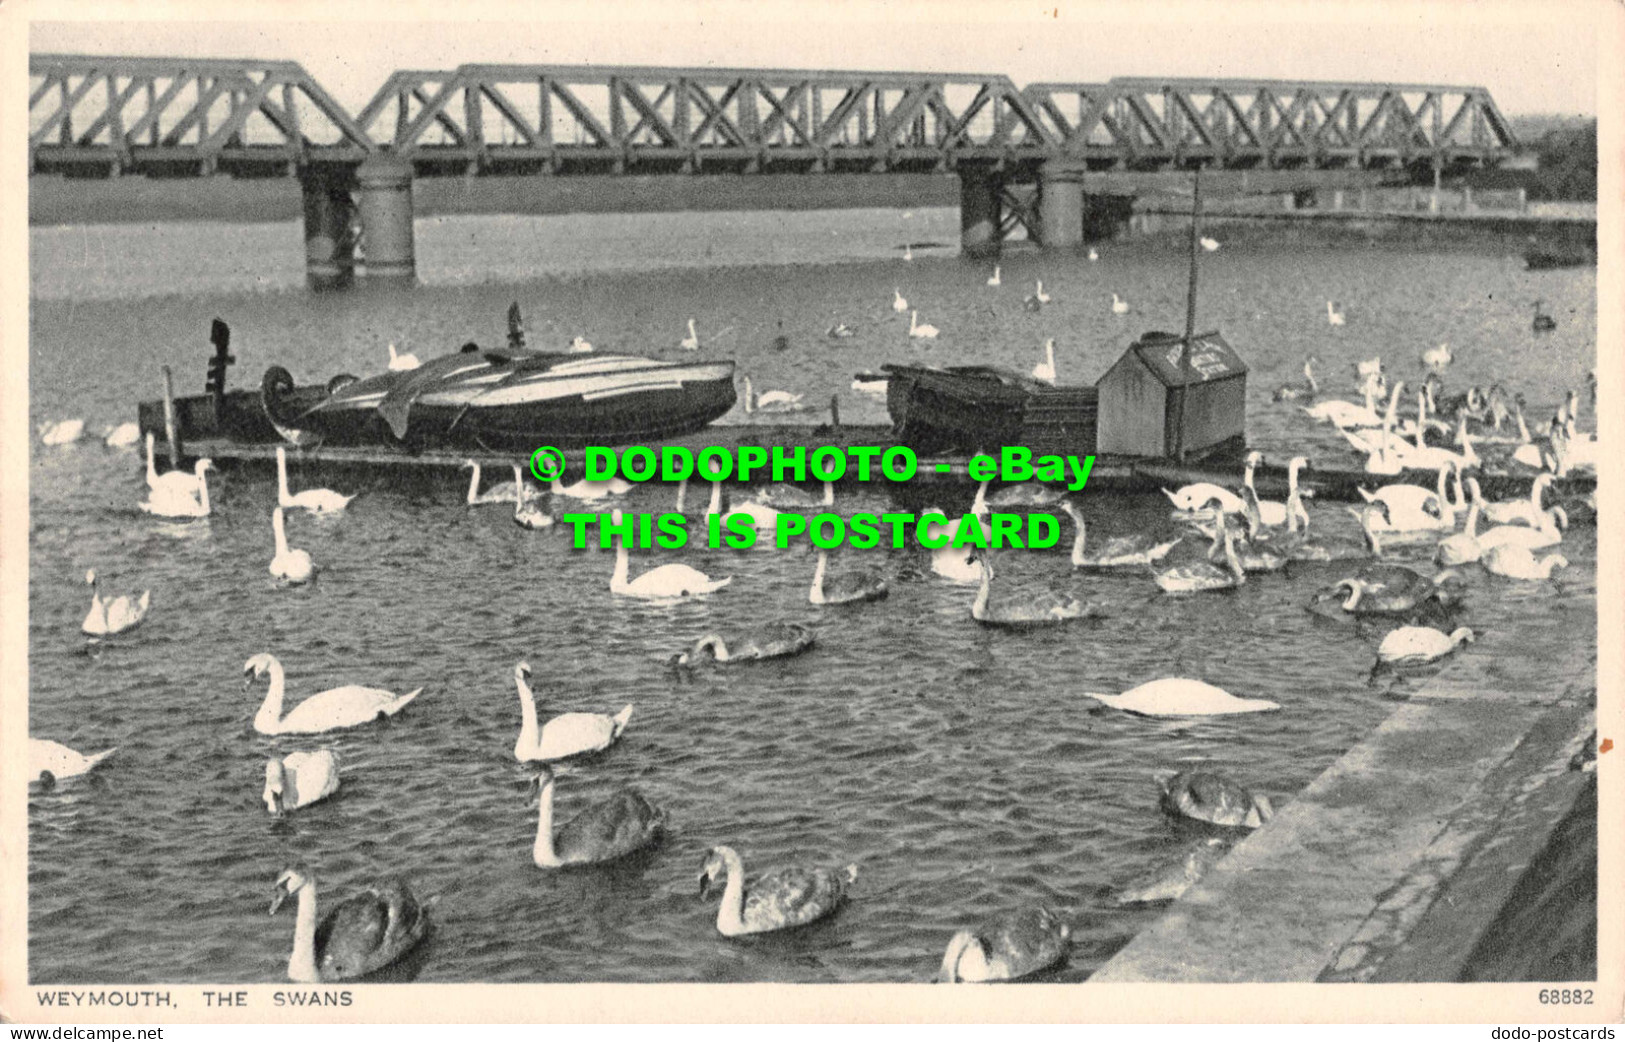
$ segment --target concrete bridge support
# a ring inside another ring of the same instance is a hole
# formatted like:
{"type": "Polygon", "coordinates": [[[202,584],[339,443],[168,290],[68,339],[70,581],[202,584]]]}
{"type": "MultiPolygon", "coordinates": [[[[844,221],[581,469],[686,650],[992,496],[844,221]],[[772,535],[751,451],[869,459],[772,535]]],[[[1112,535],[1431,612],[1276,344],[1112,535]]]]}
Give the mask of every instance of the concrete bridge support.
{"type": "Polygon", "coordinates": [[[356,235],[355,231],[354,176],[351,167],[308,167],[299,174],[303,204],[306,251],[307,285],[316,291],[348,287],[354,280],[356,235]]]}
{"type": "Polygon", "coordinates": [[[960,192],[961,242],[962,252],[969,256],[985,256],[997,254],[1001,247],[1002,234],[1000,216],[1000,181],[990,170],[972,166],[961,166],[959,173],[961,183],[960,192]]]}
{"type": "Polygon", "coordinates": [[[366,278],[396,278],[411,279],[415,277],[412,180],[413,170],[409,162],[381,154],[368,159],[359,166],[356,175],[364,269],[366,278]]]}
{"type": "Polygon", "coordinates": [[[1046,249],[1066,249],[1080,246],[1084,238],[1085,196],[1083,186],[1084,171],[1072,166],[1052,162],[1044,164],[1039,173],[1038,207],[1039,211],[1040,245],[1046,249]]]}

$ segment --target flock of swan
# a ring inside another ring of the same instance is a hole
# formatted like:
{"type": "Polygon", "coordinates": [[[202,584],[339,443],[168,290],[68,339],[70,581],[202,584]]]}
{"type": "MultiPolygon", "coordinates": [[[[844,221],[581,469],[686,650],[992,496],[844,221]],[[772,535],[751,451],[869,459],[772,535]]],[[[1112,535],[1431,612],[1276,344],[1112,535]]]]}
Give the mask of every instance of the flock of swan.
{"type": "MultiPolygon", "coordinates": [[[[1138,573],[1167,596],[1225,592],[1296,562],[1347,562],[1347,573],[1319,591],[1311,605],[1390,625],[1373,652],[1379,668],[1437,663],[1474,638],[1472,629],[1454,624],[1466,565],[1515,580],[1544,580],[1568,563],[1561,554],[1534,555],[1561,543],[1569,513],[1545,500],[1556,478],[1596,466],[1596,436],[1577,430],[1578,396],[1572,391],[1539,442],[1530,436],[1519,398],[1497,386],[1446,398],[1440,377],[1455,360],[1447,344],[1419,357],[1429,376],[1415,394],[1415,413],[1402,415],[1403,381],[1389,387],[1380,358],[1357,364],[1359,401],[1325,399],[1310,357],[1303,365],[1305,384],[1279,388],[1274,399],[1301,403],[1305,417],[1336,427],[1374,480],[1419,470],[1436,471],[1436,484],[1378,483],[1351,512],[1361,525],[1359,541],[1322,538],[1299,481],[1308,459],[1291,459],[1285,501],[1262,500],[1253,482],[1261,454],[1250,453],[1238,487],[1201,483],[1166,490],[1177,527],[1090,543],[1087,517],[1078,503],[1045,486],[978,487],[968,513],[984,523],[993,510],[1059,508],[1074,525],[1069,564],[1077,573],[1138,573]],[[1504,447],[1510,460],[1540,469],[1527,497],[1488,503],[1472,470],[1483,465],[1474,445],[1504,447]],[[1419,548],[1443,571],[1423,571],[1387,558],[1392,546],[1419,548]]],[[[634,714],[630,703],[614,713],[567,712],[543,719],[528,663],[512,671],[522,719],[512,756],[534,770],[528,801],[537,816],[532,862],[541,870],[597,865],[644,853],[663,841],[668,813],[632,787],[578,806],[568,821],[555,819],[560,764],[604,752],[624,739],[634,714]]],[[[292,899],[297,907],[288,976],[303,983],[369,976],[409,954],[428,934],[432,902],[419,902],[403,880],[377,880],[319,915],[316,874],[300,864],[277,876],[271,910],[292,899]]],[[[727,938],[795,929],[830,917],[844,905],[858,866],[790,865],[749,876],[737,848],[721,844],[706,852],[699,874],[702,895],[722,890],[714,927],[727,938]]],[[[967,611],[981,625],[1021,631],[1101,617],[1100,607],[1078,596],[1001,583],[988,549],[952,545],[967,520],[931,507],[950,543],[930,553],[935,578],[975,589],[967,611]]],[[[1014,980],[1047,970],[1066,959],[1071,927],[1049,909],[1031,906],[1012,910],[951,938],[937,978],[946,981],[1014,980]]],[[[267,683],[252,728],[265,736],[320,736],[373,724],[406,710],[423,688],[403,693],[352,684],[312,694],[287,709],[283,665],[264,652],[244,662],[244,686],[267,683]]],[[[1179,718],[1270,712],[1282,707],[1268,699],[1240,697],[1200,680],[1168,675],[1117,693],[1083,692],[1104,707],[1146,716],[1179,718]]],[[[1217,771],[1188,771],[1160,781],[1165,812],[1222,829],[1257,829],[1272,815],[1271,804],[1217,771]]],[[[280,585],[307,584],[318,574],[311,554],[288,543],[291,515],[340,517],[355,497],[327,489],[290,490],[285,449],[279,448],[269,572],[280,585]]],[[[743,632],[707,634],[670,660],[678,670],[788,658],[815,646],[815,627],[777,620],[743,632]]],[[[339,791],[343,767],[334,749],[316,747],[266,759],[262,797],[268,813],[280,816],[308,808],[339,791]]],[[[677,561],[632,574],[627,546],[617,539],[608,589],[614,598],[671,603],[718,595],[733,583],[677,561]]],[[[158,472],[151,433],[146,436],[146,513],[185,520],[211,516],[207,458],[188,471],[158,472]]],[[[786,510],[835,509],[835,486],[824,482],[821,499],[794,486],[772,486],[736,506],[727,502],[721,482],[712,482],[705,516],[747,517],[769,550],[775,519],[786,510]]],[[[888,581],[874,569],[832,568],[827,551],[819,549],[808,589],[810,605],[853,610],[888,597],[888,581]]],[[[512,481],[482,488],[482,465],[470,459],[466,506],[513,504],[515,524],[531,531],[552,528],[558,519],[516,464],[512,481]]],[[[85,575],[93,595],[81,631],[95,641],[136,630],[151,610],[151,593],[105,595],[93,569],[85,575]]],[[[91,772],[117,749],[86,755],[49,740],[30,738],[30,774],[46,786],[91,772]]],[[[1183,892],[1222,851],[1222,841],[1211,838],[1171,872],[1118,895],[1122,902],[1166,900],[1183,892]]],[[[548,496],[612,509],[634,487],[618,478],[612,482],[550,483],[548,496]]],[[[802,397],[781,391],[759,393],[746,376],[743,406],[750,413],[796,410],[802,397]]],[[[41,427],[43,443],[64,446],[83,436],[82,420],[41,427]]],[[[891,307],[910,316],[909,337],[934,339],[897,287],[891,307]]],[[[141,440],[134,423],[103,432],[109,447],[131,448],[141,440]]],[[[1054,340],[1032,376],[1055,381],[1054,340]]],[[[419,360],[390,346],[389,369],[412,369],[419,360]]],[[[1040,280],[1025,305],[1034,310],[1051,300],[1040,280]]],[[[699,349],[699,336],[691,319],[681,348],[699,349]]],[[[1327,322],[1344,325],[1344,313],[1328,300],[1327,322]]],[[[676,512],[686,512],[687,481],[676,489],[676,512]]],[[[1114,292],[1110,311],[1126,315],[1130,307],[1114,292]]],[[[998,265],[986,284],[1003,285],[998,265]]],[[[838,323],[830,337],[852,334],[838,323]]],[[[579,336],[572,350],[592,350],[579,336]]]]}

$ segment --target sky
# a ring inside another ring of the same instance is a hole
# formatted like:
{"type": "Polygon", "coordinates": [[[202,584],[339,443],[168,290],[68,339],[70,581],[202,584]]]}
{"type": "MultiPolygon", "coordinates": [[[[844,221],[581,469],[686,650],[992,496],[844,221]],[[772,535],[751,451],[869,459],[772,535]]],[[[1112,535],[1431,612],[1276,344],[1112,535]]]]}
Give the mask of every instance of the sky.
{"type": "Polygon", "coordinates": [[[106,0],[92,8],[95,20],[46,21],[50,18],[84,19],[83,8],[41,0],[32,6],[31,51],[297,60],[349,110],[358,110],[392,71],[402,68],[449,69],[466,62],[649,65],[1004,73],[1020,85],[1040,81],[1098,82],[1116,76],[1180,76],[1404,82],[1488,87],[1504,114],[1596,114],[1597,18],[1610,0],[1529,0],[1525,2],[1361,0],[1327,3],[1246,0],[1148,4],[1014,0],[618,0],[614,3],[511,2],[353,4],[340,22],[323,6],[298,0],[227,4],[170,0],[159,9],[182,20],[153,21],[153,6],[106,0]]]}

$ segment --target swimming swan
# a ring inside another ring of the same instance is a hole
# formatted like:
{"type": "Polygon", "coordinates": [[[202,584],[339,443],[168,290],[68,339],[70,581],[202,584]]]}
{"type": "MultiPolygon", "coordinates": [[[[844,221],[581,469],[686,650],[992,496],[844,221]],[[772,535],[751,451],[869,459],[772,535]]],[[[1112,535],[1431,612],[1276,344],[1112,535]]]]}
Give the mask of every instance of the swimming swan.
{"type": "Polygon", "coordinates": [[[314,751],[297,751],[280,758],[272,757],[266,761],[264,790],[262,796],[268,810],[273,816],[281,817],[290,811],[308,806],[335,793],[340,785],[339,761],[336,753],[328,748],[314,751]]]}
{"type": "Polygon", "coordinates": [[[518,480],[496,484],[483,492],[480,491],[482,472],[481,464],[471,459],[465,459],[460,468],[471,470],[470,483],[465,498],[466,505],[471,506],[505,503],[517,503],[520,497],[518,480]]]}
{"type": "Polygon", "coordinates": [[[857,879],[857,866],[851,864],[840,870],[823,867],[791,866],[747,881],[740,856],[731,846],[716,846],[709,851],[702,866],[699,882],[701,898],[707,896],[721,878],[726,880],[716,923],[717,932],[729,937],[769,932],[804,926],[835,913],[845,901],[847,886],[857,879]]]}
{"type": "Polygon", "coordinates": [[[1015,596],[1003,595],[997,604],[992,603],[991,586],[995,573],[988,554],[984,551],[977,555],[982,577],[980,587],[971,607],[972,618],[984,625],[1023,628],[1056,624],[1094,614],[1092,608],[1074,597],[1058,595],[1050,591],[1025,591],[1015,596]]]}
{"type": "Polygon", "coordinates": [[[1345,315],[1341,310],[1337,309],[1333,301],[1329,300],[1326,303],[1327,318],[1329,325],[1338,326],[1345,326],[1345,315]]]}
{"type": "Polygon", "coordinates": [[[285,509],[304,509],[317,514],[335,513],[344,510],[355,497],[342,495],[330,489],[313,489],[302,491],[296,495],[290,494],[287,473],[286,451],[281,445],[276,449],[278,468],[278,504],[285,509]]]}
{"type": "Polygon", "coordinates": [[[911,320],[908,335],[913,338],[934,339],[938,337],[939,331],[937,327],[927,324],[919,324],[917,320],[918,310],[911,310],[911,320]]]}
{"type": "Polygon", "coordinates": [[[877,600],[887,597],[889,591],[886,581],[876,573],[869,571],[858,571],[832,577],[827,576],[827,550],[819,547],[815,570],[809,594],[810,603],[821,605],[835,605],[877,600]]]}
{"type": "Polygon", "coordinates": [[[539,809],[536,837],[533,846],[533,861],[538,868],[549,868],[610,862],[627,856],[654,845],[663,835],[666,815],[634,789],[622,787],[605,799],[588,807],[563,826],[554,826],[554,796],[556,781],[553,771],[544,764],[533,781],[531,798],[539,809]]]}
{"type": "Polygon", "coordinates": [[[1529,527],[1521,524],[1496,526],[1479,535],[1478,542],[1482,552],[1486,553],[1493,548],[1505,545],[1519,546],[1531,550],[1540,549],[1556,545],[1562,541],[1562,529],[1567,528],[1567,514],[1560,505],[1542,513],[1539,527],[1529,527]]]}
{"type": "Polygon", "coordinates": [[[104,443],[108,448],[121,449],[132,447],[141,441],[141,433],[137,422],[129,421],[114,427],[105,428],[102,432],[104,443]]]}
{"type": "Polygon", "coordinates": [[[97,637],[113,636],[133,629],[145,620],[150,606],[150,591],[143,591],[138,598],[128,595],[115,596],[101,596],[98,578],[93,569],[86,572],[86,583],[92,587],[92,603],[81,625],[82,632],[88,636],[97,637]]]}
{"type": "Polygon", "coordinates": [[[1244,513],[1246,509],[1245,501],[1238,495],[1216,484],[1203,482],[1184,486],[1176,491],[1162,490],[1177,510],[1185,512],[1199,511],[1216,502],[1221,511],[1228,513],[1244,513]]]}
{"type": "Polygon", "coordinates": [[[375,883],[331,909],[318,925],[316,883],[310,872],[302,868],[284,870],[277,879],[269,911],[273,916],[290,896],[298,895],[294,943],[287,970],[290,981],[304,983],[350,980],[376,972],[401,958],[417,946],[429,929],[428,911],[419,904],[404,881],[392,878],[375,883]]]}
{"type": "Polygon", "coordinates": [[[567,486],[561,484],[558,478],[553,479],[550,490],[553,495],[587,501],[594,501],[627,494],[636,486],[619,476],[605,480],[591,481],[583,480],[567,486]]]}
{"type": "Polygon", "coordinates": [[[1469,628],[1461,626],[1448,635],[1434,628],[1418,626],[1403,626],[1386,634],[1378,649],[1378,661],[1384,664],[1406,666],[1430,663],[1451,654],[1459,645],[1474,640],[1474,632],[1469,628]]]}
{"type": "Polygon", "coordinates": [[[678,667],[696,665],[708,659],[718,663],[753,661],[798,655],[811,647],[815,642],[815,632],[809,627],[794,623],[774,622],[736,637],[731,647],[720,634],[710,633],[697,640],[691,651],[673,655],[671,662],[678,667]]]}
{"type": "Polygon", "coordinates": [[[284,716],[282,712],[284,696],[284,671],[279,661],[271,654],[263,653],[250,658],[244,665],[244,689],[267,672],[270,677],[269,690],[253,721],[254,730],[262,734],[312,734],[362,725],[397,714],[422,691],[422,687],[399,697],[388,691],[351,685],[321,692],[306,699],[284,716]]]}
{"type": "Polygon", "coordinates": [[[514,464],[514,486],[519,490],[516,498],[513,519],[516,525],[529,530],[539,530],[551,527],[555,524],[555,518],[544,508],[533,502],[520,465],[514,464]]]}
{"type": "Polygon", "coordinates": [[[1094,699],[1110,707],[1145,716],[1203,716],[1236,714],[1279,710],[1280,704],[1268,700],[1238,698],[1213,685],[1198,680],[1181,678],[1160,678],[1137,686],[1119,695],[1084,692],[1085,697],[1094,699]]]}
{"type": "Polygon", "coordinates": [[[49,446],[58,446],[73,443],[82,436],[85,424],[83,419],[74,419],[53,423],[44,423],[38,428],[42,444],[49,446]]]}
{"type": "Polygon", "coordinates": [[[1535,477],[1528,497],[1504,502],[1485,503],[1483,510],[1483,519],[1492,524],[1509,524],[1520,523],[1537,527],[1545,523],[1546,513],[1542,504],[1543,494],[1555,478],[1552,474],[1543,472],[1535,477]]]}
{"type": "Polygon", "coordinates": [[[1468,478],[1468,485],[1471,491],[1471,501],[1464,530],[1446,537],[1439,542],[1435,551],[1435,562],[1446,567],[1476,562],[1482,554],[1482,548],[1478,540],[1478,523],[1483,503],[1476,478],[1468,478]]]}
{"type": "Polygon", "coordinates": [[[910,306],[907,300],[901,296],[899,288],[894,287],[894,298],[891,305],[893,311],[897,313],[902,313],[910,310],[910,306]]]}
{"type": "Polygon", "coordinates": [[[1086,524],[1083,515],[1073,502],[1066,500],[1062,507],[1074,522],[1077,530],[1071,553],[1071,561],[1075,568],[1105,569],[1153,564],[1161,560],[1180,542],[1179,537],[1159,544],[1150,536],[1141,534],[1110,539],[1093,554],[1086,554],[1086,524]]]}
{"type": "Polygon", "coordinates": [[[1515,545],[1502,545],[1487,549],[1480,560],[1484,567],[1493,574],[1515,579],[1532,580],[1549,580],[1556,569],[1568,567],[1568,560],[1562,554],[1551,554],[1537,561],[1528,547],[1515,545]]]}
{"type": "Polygon", "coordinates": [[[560,714],[538,727],[537,701],[528,681],[532,671],[528,663],[522,662],[515,666],[514,677],[521,705],[522,721],[513,756],[520,762],[550,761],[601,751],[615,744],[625,729],[633,713],[633,705],[628,704],[616,715],[576,712],[560,714]]]}
{"type": "Polygon", "coordinates": [[[1032,371],[1033,378],[1047,383],[1054,384],[1057,378],[1055,356],[1055,342],[1053,338],[1047,338],[1044,345],[1045,353],[1045,361],[1035,365],[1032,371]]]}
{"type": "Polygon", "coordinates": [[[747,414],[764,413],[784,413],[804,411],[806,407],[803,403],[804,394],[797,394],[781,390],[771,390],[764,393],[757,393],[754,389],[751,379],[748,375],[744,377],[744,410],[747,414]]]}
{"type": "Polygon", "coordinates": [[[212,459],[205,458],[197,461],[193,475],[183,475],[194,483],[190,488],[183,488],[180,484],[163,480],[175,476],[175,471],[160,476],[161,486],[150,491],[147,500],[138,505],[143,511],[157,516],[177,518],[200,518],[210,516],[212,510],[205,473],[213,467],[212,459]]]}
{"type": "Polygon", "coordinates": [[[1112,302],[1111,309],[1114,314],[1120,315],[1124,315],[1128,313],[1130,309],[1129,304],[1123,300],[1114,292],[1112,295],[1112,302]]]}
{"type": "Polygon", "coordinates": [[[417,356],[411,353],[399,354],[395,343],[391,342],[388,345],[389,360],[387,368],[391,371],[409,371],[419,368],[421,364],[417,356]]]}
{"type": "Polygon", "coordinates": [[[1246,580],[1246,572],[1236,552],[1234,536],[1223,514],[1219,514],[1216,536],[1222,543],[1226,567],[1221,567],[1207,560],[1175,566],[1156,573],[1155,582],[1165,593],[1174,594],[1226,589],[1243,585],[1246,580]]]}
{"type": "Polygon", "coordinates": [[[693,351],[698,350],[700,346],[694,319],[690,318],[687,322],[688,335],[681,339],[678,346],[682,349],[693,351]]]}
{"type": "Polygon", "coordinates": [[[315,571],[310,554],[302,549],[290,549],[285,532],[285,519],[283,507],[273,509],[272,519],[275,542],[275,553],[267,569],[274,578],[290,584],[300,584],[310,581],[315,571]]]}
{"type": "Polygon", "coordinates": [[[58,781],[86,774],[117,751],[117,747],[91,754],[82,754],[64,745],[50,740],[29,738],[28,780],[51,785],[58,781]]]}
{"type": "Polygon", "coordinates": [[[1064,961],[1069,952],[1071,928],[1047,908],[1030,907],[986,921],[974,931],[961,930],[950,940],[937,977],[938,983],[980,983],[1018,980],[1046,970],[1064,961]]]}
{"type": "Polygon", "coordinates": [[[1186,770],[1159,780],[1161,809],[1170,815],[1221,827],[1258,829],[1273,816],[1273,807],[1267,797],[1254,794],[1224,773],[1208,770],[1186,770]]]}
{"type": "MultiPolygon", "coordinates": [[[[672,563],[656,567],[629,581],[629,556],[623,539],[616,537],[616,559],[610,582],[611,592],[616,595],[651,600],[663,600],[704,596],[729,585],[732,577],[715,580],[686,564],[672,563]]],[[[615,525],[622,524],[622,513],[617,507],[612,514],[615,525]]]]}

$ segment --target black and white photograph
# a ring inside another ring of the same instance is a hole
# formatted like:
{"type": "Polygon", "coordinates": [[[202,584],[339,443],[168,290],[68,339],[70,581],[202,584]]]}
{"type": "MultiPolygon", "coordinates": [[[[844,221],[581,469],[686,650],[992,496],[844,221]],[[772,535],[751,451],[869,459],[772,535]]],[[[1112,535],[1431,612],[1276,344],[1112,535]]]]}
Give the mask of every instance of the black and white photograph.
{"type": "Polygon", "coordinates": [[[22,1023],[457,1020],[473,995],[524,1020],[594,1019],[591,992],[632,1020],[784,1019],[1243,1020],[1381,1020],[1617,1022],[1622,1011],[1618,686],[1622,591],[1617,527],[1603,521],[1600,443],[1621,390],[1621,8],[1613,3],[1091,4],[643,0],[613,7],[557,3],[339,9],[293,4],[26,7],[6,15],[5,441],[0,1014],[22,1023]],[[768,1004],[759,991],[560,990],[558,1004],[447,985],[733,985],[843,985],[768,1004]],[[1267,986],[1166,1002],[1108,984],[1267,986]]]}

